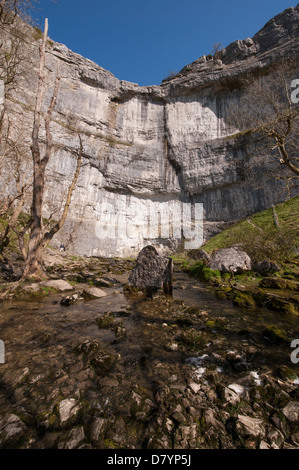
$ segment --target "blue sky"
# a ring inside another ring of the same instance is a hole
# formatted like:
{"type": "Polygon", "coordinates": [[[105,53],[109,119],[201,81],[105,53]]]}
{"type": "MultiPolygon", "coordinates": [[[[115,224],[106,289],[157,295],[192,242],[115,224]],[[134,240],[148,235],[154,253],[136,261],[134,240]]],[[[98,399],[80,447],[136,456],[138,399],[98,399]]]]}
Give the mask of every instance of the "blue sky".
{"type": "Polygon", "coordinates": [[[275,15],[292,6],[296,6],[299,1],[283,0],[252,0],[248,1],[234,0],[153,0],[146,2],[139,0],[40,0],[36,15],[42,28],[45,17],[49,18],[49,35],[53,40],[65,44],[72,50],[90,59],[111,72],[118,78],[144,85],[158,84],[171,72],[178,71],[204,54],[209,54],[215,42],[220,42],[225,46],[236,40],[251,37],[267,23],[275,15]]]}

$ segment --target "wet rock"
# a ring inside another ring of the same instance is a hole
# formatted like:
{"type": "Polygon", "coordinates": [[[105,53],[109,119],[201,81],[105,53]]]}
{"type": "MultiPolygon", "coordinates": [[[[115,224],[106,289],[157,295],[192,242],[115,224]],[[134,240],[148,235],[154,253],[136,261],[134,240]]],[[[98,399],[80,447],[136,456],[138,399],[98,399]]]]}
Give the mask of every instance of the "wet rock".
{"type": "Polygon", "coordinates": [[[237,305],[241,307],[251,308],[255,308],[256,304],[252,293],[250,292],[241,292],[239,291],[234,294],[232,299],[234,304],[237,305]]]}
{"type": "Polygon", "coordinates": [[[107,430],[109,426],[109,420],[106,418],[99,417],[95,418],[91,425],[90,432],[90,437],[93,444],[97,445],[100,441],[104,439],[105,433],[107,430]]]}
{"type": "Polygon", "coordinates": [[[259,286],[265,288],[273,289],[290,290],[298,290],[299,286],[299,284],[293,281],[287,280],[288,279],[276,278],[272,278],[266,277],[259,282],[259,286]]]}
{"type": "Polygon", "coordinates": [[[77,419],[80,413],[81,409],[80,403],[75,399],[73,398],[69,398],[61,401],[57,406],[57,415],[58,413],[59,422],[61,427],[65,427],[70,425],[74,423],[77,419]]]}
{"type": "Polygon", "coordinates": [[[261,441],[259,447],[260,450],[263,450],[270,449],[270,445],[266,442],[265,441],[261,441]]]}
{"type": "Polygon", "coordinates": [[[294,315],[298,314],[298,310],[294,304],[294,303],[287,301],[284,299],[277,297],[272,296],[269,300],[267,305],[269,309],[276,311],[280,311],[285,313],[288,314],[294,315]]]}
{"type": "Polygon", "coordinates": [[[114,328],[115,320],[114,316],[109,311],[108,313],[101,316],[96,319],[97,324],[100,329],[109,329],[114,328]]]}
{"type": "Polygon", "coordinates": [[[225,427],[223,423],[216,419],[215,412],[211,409],[205,411],[204,416],[205,423],[208,428],[212,427],[214,430],[218,430],[221,433],[225,433],[225,427]]]}
{"type": "Polygon", "coordinates": [[[285,380],[293,380],[297,378],[297,375],[294,370],[293,370],[287,366],[279,366],[277,367],[276,367],[274,371],[273,370],[274,375],[280,379],[285,380]]]}
{"type": "Polygon", "coordinates": [[[114,325],[113,330],[115,334],[115,341],[114,339],[113,343],[119,343],[124,340],[127,336],[127,331],[125,327],[122,323],[119,323],[114,325]]]}
{"type": "Polygon", "coordinates": [[[95,286],[98,287],[104,287],[108,288],[113,286],[115,283],[116,282],[112,280],[107,278],[101,278],[95,281],[95,286]]]}
{"type": "Polygon", "coordinates": [[[65,306],[69,306],[78,301],[83,299],[83,298],[79,293],[75,293],[75,294],[68,296],[62,298],[60,302],[60,305],[65,306]]]}
{"type": "Polygon", "coordinates": [[[152,294],[162,289],[169,294],[172,292],[172,281],[173,263],[171,258],[160,256],[155,248],[151,246],[147,246],[141,250],[137,258],[135,267],[130,273],[127,285],[125,286],[125,290],[129,292],[134,292],[134,289],[143,291],[148,294],[152,294]]]}
{"type": "Polygon", "coordinates": [[[4,449],[11,448],[18,448],[24,441],[30,437],[28,428],[21,420],[17,415],[13,414],[8,414],[0,417],[0,448],[4,449]]]}
{"type": "Polygon", "coordinates": [[[240,397],[238,393],[237,393],[233,390],[229,388],[225,387],[224,390],[224,400],[228,403],[232,405],[237,405],[239,402],[240,404],[240,397]]]}
{"type": "Polygon", "coordinates": [[[57,447],[59,448],[57,449],[76,449],[83,444],[83,442],[85,438],[84,430],[82,426],[78,426],[74,428],[67,434],[67,435],[64,442],[59,443],[57,447]]]}
{"type": "Polygon", "coordinates": [[[209,265],[210,269],[228,273],[241,273],[246,271],[251,270],[252,266],[250,257],[243,251],[238,251],[232,248],[224,249],[217,250],[212,253],[209,265]]]}
{"type": "Polygon", "coordinates": [[[238,384],[234,384],[236,383],[228,385],[228,387],[229,389],[234,391],[234,392],[240,396],[241,396],[245,394],[245,389],[242,385],[238,384]]]}
{"type": "Polygon", "coordinates": [[[201,385],[197,383],[193,382],[190,382],[189,384],[189,388],[194,392],[192,393],[196,394],[200,391],[201,387],[201,385]]]}
{"type": "Polygon", "coordinates": [[[208,264],[210,260],[210,256],[205,250],[201,249],[192,249],[194,250],[189,250],[187,253],[188,258],[194,260],[198,261],[202,261],[208,264]]]}
{"type": "Polygon", "coordinates": [[[105,378],[101,380],[101,383],[103,387],[117,387],[119,386],[119,382],[115,379],[109,377],[105,377],[105,378]]]}
{"type": "Polygon", "coordinates": [[[80,353],[89,354],[100,349],[100,347],[101,347],[99,342],[95,340],[92,341],[92,340],[87,339],[85,340],[75,347],[75,351],[76,353],[80,353]]]}
{"type": "Polygon", "coordinates": [[[274,325],[268,325],[263,331],[263,336],[267,338],[272,342],[276,344],[290,343],[287,335],[284,329],[279,328],[274,325]]]}
{"type": "Polygon", "coordinates": [[[255,271],[256,272],[262,275],[264,275],[270,273],[274,273],[280,271],[281,268],[275,263],[268,260],[263,260],[265,261],[261,261],[255,264],[253,267],[255,271]]]}
{"type": "Polygon", "coordinates": [[[167,434],[157,430],[153,431],[153,435],[150,436],[148,440],[147,447],[149,449],[172,449],[173,447],[172,441],[171,439],[167,434]]]}
{"type": "Polygon", "coordinates": [[[293,423],[299,423],[299,402],[292,401],[286,405],[283,409],[282,412],[287,419],[289,421],[293,423]]]}
{"type": "Polygon", "coordinates": [[[257,418],[252,418],[248,416],[242,415],[238,415],[236,423],[236,430],[239,436],[243,438],[253,437],[258,438],[264,438],[265,436],[265,428],[262,420],[257,418]]]}
{"type": "Polygon", "coordinates": [[[84,299],[89,300],[101,298],[107,295],[104,291],[97,287],[88,287],[83,290],[82,294],[84,298],[84,299]]]}
{"type": "Polygon", "coordinates": [[[249,364],[246,361],[246,357],[240,355],[233,351],[229,351],[227,354],[227,361],[234,371],[239,372],[243,372],[249,370],[250,368],[249,364]]]}
{"type": "Polygon", "coordinates": [[[10,387],[14,388],[21,385],[22,384],[28,379],[29,375],[29,371],[28,367],[26,367],[22,370],[12,371],[7,371],[3,376],[3,381],[10,387]]]}
{"type": "Polygon", "coordinates": [[[195,328],[191,328],[185,331],[184,331],[176,338],[180,345],[189,349],[195,350],[199,350],[205,347],[207,343],[207,340],[205,336],[202,332],[195,329],[195,328]]]}
{"type": "Polygon", "coordinates": [[[269,442],[270,442],[271,448],[280,448],[282,445],[285,439],[283,434],[277,428],[271,427],[270,428],[267,433],[267,437],[269,442]]]}
{"type": "Polygon", "coordinates": [[[52,288],[60,292],[68,291],[73,290],[73,286],[66,281],[61,279],[57,280],[54,280],[44,281],[40,283],[40,286],[52,288]]]}
{"type": "Polygon", "coordinates": [[[109,371],[113,368],[116,363],[120,358],[120,354],[112,354],[107,351],[103,350],[98,350],[100,351],[96,351],[96,353],[92,354],[89,360],[90,365],[92,366],[96,374],[102,377],[103,377],[108,374],[109,371]]]}
{"type": "Polygon", "coordinates": [[[182,449],[195,448],[197,445],[197,424],[193,424],[189,426],[185,425],[182,425],[178,427],[175,433],[174,444],[174,448],[177,449],[182,449]]]}
{"type": "Polygon", "coordinates": [[[167,342],[164,346],[164,348],[165,350],[170,352],[178,350],[179,346],[178,343],[169,341],[170,342],[167,342]]]}

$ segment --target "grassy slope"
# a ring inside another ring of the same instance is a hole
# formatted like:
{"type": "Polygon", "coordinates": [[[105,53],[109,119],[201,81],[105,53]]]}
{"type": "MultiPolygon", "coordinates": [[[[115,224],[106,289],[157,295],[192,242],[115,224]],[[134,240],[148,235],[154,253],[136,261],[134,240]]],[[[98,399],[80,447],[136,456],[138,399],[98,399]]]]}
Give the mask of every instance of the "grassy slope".
{"type": "Polygon", "coordinates": [[[273,237],[277,237],[277,232],[281,233],[281,238],[282,242],[288,249],[290,242],[290,236],[295,245],[299,246],[299,195],[286,202],[276,206],[275,210],[279,221],[280,227],[279,232],[276,228],[274,222],[273,210],[269,209],[254,215],[236,223],[211,239],[202,247],[205,251],[210,252],[217,249],[226,248],[239,244],[245,248],[246,244],[249,249],[251,244],[254,249],[254,242],[260,245],[270,244],[273,237]]]}

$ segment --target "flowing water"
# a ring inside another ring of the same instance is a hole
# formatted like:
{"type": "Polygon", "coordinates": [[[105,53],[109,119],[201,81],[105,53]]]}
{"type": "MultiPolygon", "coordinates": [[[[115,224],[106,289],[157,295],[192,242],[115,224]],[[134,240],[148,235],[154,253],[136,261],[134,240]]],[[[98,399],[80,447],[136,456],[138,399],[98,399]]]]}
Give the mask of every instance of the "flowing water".
{"type": "MultiPolygon", "coordinates": [[[[5,343],[5,364],[0,364],[0,413],[22,412],[32,417],[36,426],[41,412],[49,412],[60,397],[74,397],[89,403],[92,410],[124,416],[128,415],[127,402],[137,384],[152,393],[152,401],[156,391],[163,382],[170,383],[178,388],[193,376],[205,380],[206,371],[216,371],[225,385],[234,382],[243,375],[251,373],[258,380],[261,373],[272,371],[278,366],[285,365],[291,368],[299,375],[299,367],[291,362],[290,356],[292,351],[289,343],[273,344],[263,334],[266,325],[274,325],[285,330],[289,339],[299,338],[299,326],[298,317],[260,308],[251,310],[234,306],[230,300],[218,300],[208,287],[190,278],[184,272],[176,271],[173,296],[159,296],[150,299],[139,296],[125,297],[120,283],[113,288],[105,289],[107,296],[97,300],[76,302],[68,307],[60,305],[61,295],[52,295],[39,300],[29,301],[15,300],[2,302],[0,313],[0,338],[5,343]],[[87,340],[98,342],[103,349],[118,358],[117,365],[103,376],[94,375],[90,368],[86,368],[82,357],[75,353],[77,346],[87,340]],[[205,340],[201,348],[192,347],[181,341],[182,335],[191,331],[203,335],[205,340]],[[98,328],[96,319],[112,316],[114,327],[103,329],[98,328]],[[241,357],[235,368],[227,359],[229,354],[241,357]],[[125,334],[117,339],[114,326],[120,325],[125,334]],[[206,323],[217,319],[216,324],[206,323]]],[[[52,447],[54,438],[48,442],[48,434],[43,432],[34,441],[37,447],[52,447]]]]}

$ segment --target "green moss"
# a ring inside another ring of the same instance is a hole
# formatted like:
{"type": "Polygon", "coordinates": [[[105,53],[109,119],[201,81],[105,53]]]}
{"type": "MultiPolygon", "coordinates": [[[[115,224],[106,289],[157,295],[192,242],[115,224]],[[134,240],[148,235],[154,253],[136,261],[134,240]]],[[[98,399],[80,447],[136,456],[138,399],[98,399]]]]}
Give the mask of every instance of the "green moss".
{"type": "Polygon", "coordinates": [[[105,448],[111,449],[115,449],[119,448],[119,444],[109,439],[104,439],[103,443],[105,448]]]}
{"type": "Polygon", "coordinates": [[[228,324],[228,320],[226,318],[222,317],[218,317],[213,320],[210,320],[206,322],[206,326],[209,328],[223,328],[228,324]]]}
{"type": "Polygon", "coordinates": [[[248,292],[237,292],[233,297],[233,303],[241,307],[253,308],[256,306],[252,293],[248,292]]]}
{"type": "Polygon", "coordinates": [[[222,278],[221,277],[221,273],[217,270],[213,270],[208,267],[203,263],[199,262],[197,262],[190,266],[188,270],[189,274],[197,278],[203,282],[209,283],[213,280],[222,278]]]}
{"type": "Polygon", "coordinates": [[[268,303],[269,299],[266,293],[261,289],[255,289],[252,293],[254,299],[257,305],[258,306],[260,307],[264,306],[268,303]]]}
{"type": "Polygon", "coordinates": [[[99,328],[102,329],[109,329],[114,327],[114,322],[115,320],[111,313],[103,317],[99,317],[96,321],[99,328]]]}
{"type": "Polygon", "coordinates": [[[259,286],[265,288],[273,289],[290,290],[296,290],[299,288],[298,287],[297,283],[286,279],[278,278],[264,278],[259,282],[259,286]]]}
{"type": "Polygon", "coordinates": [[[263,335],[269,339],[274,343],[276,344],[285,343],[289,343],[289,340],[285,330],[284,329],[280,329],[276,326],[274,325],[270,325],[265,328],[263,332],[263,335]]]}
{"type": "Polygon", "coordinates": [[[298,311],[293,303],[287,301],[283,299],[276,297],[271,297],[269,302],[268,304],[268,308],[275,311],[279,311],[288,314],[294,315],[298,314],[298,311]]]}
{"type": "Polygon", "coordinates": [[[109,372],[113,367],[117,361],[119,357],[118,355],[114,355],[106,351],[102,350],[99,352],[97,352],[89,358],[89,363],[93,368],[97,375],[103,377],[109,373],[109,372]]]}
{"type": "Polygon", "coordinates": [[[274,371],[274,375],[279,378],[283,380],[289,380],[287,379],[293,380],[297,378],[297,374],[290,368],[288,366],[282,365],[284,366],[278,366],[274,371]]]}
{"type": "Polygon", "coordinates": [[[184,331],[177,339],[180,346],[185,347],[194,351],[195,350],[199,350],[205,347],[207,343],[207,341],[204,335],[199,331],[193,328],[184,331]]]}

